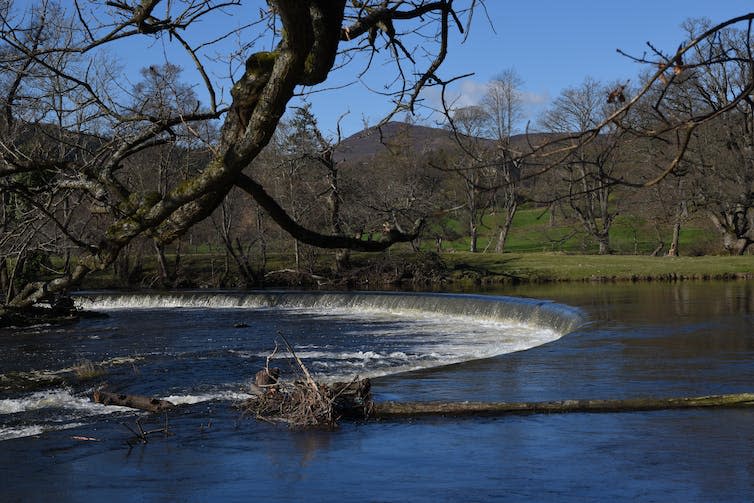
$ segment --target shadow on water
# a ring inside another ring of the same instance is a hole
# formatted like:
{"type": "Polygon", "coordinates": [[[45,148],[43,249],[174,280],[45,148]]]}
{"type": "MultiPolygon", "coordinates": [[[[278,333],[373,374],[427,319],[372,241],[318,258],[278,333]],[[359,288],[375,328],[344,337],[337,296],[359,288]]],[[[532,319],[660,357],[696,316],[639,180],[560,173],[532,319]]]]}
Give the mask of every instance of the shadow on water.
{"type": "MultiPolygon", "coordinates": [[[[369,501],[603,501],[607,499],[653,501],[746,501],[754,491],[754,412],[747,410],[699,410],[596,414],[540,415],[453,420],[439,418],[397,422],[345,423],[338,432],[296,432],[243,418],[225,402],[209,401],[186,407],[169,418],[173,436],[130,448],[125,443],[129,433],[119,423],[134,420],[135,413],[105,416],[74,428],[0,442],[0,475],[6,501],[154,500],[177,501],[326,501],[351,499],[369,501]],[[74,434],[99,438],[96,442],[73,441],[74,434]]],[[[580,308],[590,321],[564,337],[527,350],[446,366],[380,377],[373,382],[378,399],[419,400],[493,400],[520,401],[575,398],[617,398],[641,396],[684,396],[754,391],[754,282],[698,283],[664,284],[588,284],[515,287],[500,293],[552,300],[580,308]]],[[[185,310],[182,323],[190,323],[201,341],[183,339],[174,327],[156,332],[133,327],[82,326],[77,336],[106,348],[118,341],[148,338],[150,345],[164,344],[197,365],[196,375],[233,380],[262,360],[230,357],[244,347],[244,332],[218,330],[218,320],[236,321],[240,311],[222,311],[222,317],[205,318],[197,311],[185,310]]],[[[164,373],[164,361],[148,355],[137,365],[149,379],[182,380],[192,376],[191,365],[176,366],[164,373]]],[[[51,333],[23,342],[13,351],[55,355],[54,345],[71,340],[69,335],[51,333]]],[[[258,322],[260,330],[274,329],[282,322],[271,310],[258,322]]],[[[346,341],[354,337],[342,326],[333,337],[346,341]]],[[[141,381],[123,366],[123,377],[136,386],[141,381]]],[[[300,327],[314,327],[313,318],[305,318],[300,327]]]]}

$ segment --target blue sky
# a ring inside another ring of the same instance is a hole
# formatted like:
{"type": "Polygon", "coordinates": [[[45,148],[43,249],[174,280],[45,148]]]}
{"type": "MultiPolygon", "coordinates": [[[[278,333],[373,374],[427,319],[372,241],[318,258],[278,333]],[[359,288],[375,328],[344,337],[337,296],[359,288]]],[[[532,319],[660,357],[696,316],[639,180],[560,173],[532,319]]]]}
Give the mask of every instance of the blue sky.
{"type": "MultiPolygon", "coordinates": [[[[445,64],[440,73],[442,79],[468,73],[475,74],[452,86],[459,105],[476,104],[484,91],[485,83],[503,70],[513,67],[523,80],[529,118],[534,121],[551,100],[567,87],[578,85],[588,76],[604,82],[636,80],[641,67],[615,52],[619,48],[631,54],[640,55],[646,50],[647,40],[667,52],[673,52],[685,38],[680,26],[686,18],[705,17],[717,22],[754,10],[754,3],[744,0],[659,0],[649,1],[583,0],[579,1],[531,0],[526,1],[486,0],[490,22],[478,11],[466,43],[460,44],[460,37],[456,35],[445,64]]],[[[390,100],[368,89],[380,89],[394,74],[377,65],[361,82],[354,78],[359,69],[348,68],[334,73],[329,85],[350,85],[335,90],[313,93],[308,98],[324,132],[333,134],[339,117],[347,112],[341,124],[345,137],[360,130],[365,123],[372,125],[384,117],[391,108],[390,100]]],[[[124,47],[113,47],[114,52],[123,59],[128,73],[134,76],[133,69],[151,64],[163,56],[164,42],[158,42],[143,50],[124,47]]],[[[220,21],[220,26],[209,23],[203,24],[204,36],[210,38],[213,31],[245,21],[237,17],[220,21]]],[[[187,80],[198,81],[189,61],[169,50],[169,59],[185,67],[187,80]]],[[[438,105],[437,92],[429,91],[424,98],[429,106],[438,105]]],[[[418,120],[434,125],[434,119],[425,112],[418,120]]],[[[251,15],[258,7],[244,7],[251,15]]]]}
{"type": "MultiPolygon", "coordinates": [[[[514,68],[524,81],[523,89],[529,103],[527,113],[533,121],[544,107],[566,87],[579,85],[587,76],[606,82],[630,79],[635,82],[641,66],[616,53],[617,47],[631,54],[641,55],[647,48],[647,41],[668,52],[674,52],[685,36],[679,25],[687,18],[706,17],[715,22],[737,16],[754,10],[754,3],[743,0],[656,0],[652,1],[580,0],[567,1],[541,0],[516,1],[500,0],[487,0],[486,4],[493,27],[478,12],[466,43],[453,46],[441,74],[445,78],[472,72],[472,76],[453,87],[460,98],[458,104],[475,104],[484,91],[484,84],[505,68],[514,68]]],[[[366,115],[370,123],[378,122],[390,108],[387,99],[368,92],[360,84],[329,95],[312,96],[311,100],[323,130],[332,130],[343,109],[351,110],[343,124],[347,134],[359,130],[366,115]]],[[[431,102],[437,98],[430,91],[427,101],[431,102]]]]}

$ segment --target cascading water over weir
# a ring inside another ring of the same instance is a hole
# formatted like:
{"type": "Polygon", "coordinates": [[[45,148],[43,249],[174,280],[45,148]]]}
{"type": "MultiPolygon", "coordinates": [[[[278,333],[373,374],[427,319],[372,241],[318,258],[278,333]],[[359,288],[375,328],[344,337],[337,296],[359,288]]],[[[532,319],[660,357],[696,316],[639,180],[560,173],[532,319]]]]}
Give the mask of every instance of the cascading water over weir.
{"type": "Polygon", "coordinates": [[[464,294],[369,292],[340,293],[267,291],[255,293],[213,293],[201,292],[140,294],[110,294],[80,295],[78,304],[87,309],[139,308],[283,308],[314,309],[326,314],[330,311],[352,310],[357,313],[374,311],[391,312],[397,315],[412,313],[431,314],[449,316],[461,316],[471,321],[513,322],[553,330],[561,335],[571,331],[584,322],[583,313],[578,309],[544,300],[511,297],[464,294]]]}
{"type": "Polygon", "coordinates": [[[379,376],[435,367],[519,351],[554,341],[583,324],[586,319],[580,310],[549,301],[495,296],[417,293],[223,292],[198,291],[174,293],[87,293],[77,296],[77,304],[87,310],[105,312],[109,318],[84,320],[70,327],[38,327],[0,334],[10,351],[0,358],[0,440],[79,425],[123,409],[90,404],[86,398],[95,384],[70,378],[78,362],[85,360],[104,368],[109,387],[168,399],[177,404],[245,398],[249,380],[274,349],[276,333],[285,334],[309,369],[322,381],[379,376]]]}

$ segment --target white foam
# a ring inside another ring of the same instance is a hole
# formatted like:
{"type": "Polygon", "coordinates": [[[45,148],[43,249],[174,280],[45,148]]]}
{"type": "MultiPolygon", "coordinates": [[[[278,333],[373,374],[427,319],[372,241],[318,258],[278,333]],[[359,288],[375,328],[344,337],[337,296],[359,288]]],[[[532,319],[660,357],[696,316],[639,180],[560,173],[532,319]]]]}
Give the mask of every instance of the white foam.
{"type": "MultiPolygon", "coordinates": [[[[56,411],[47,415],[44,424],[0,425],[0,441],[39,435],[46,432],[67,429],[85,425],[79,420],[89,417],[111,414],[119,412],[136,412],[132,408],[94,403],[88,397],[73,395],[69,389],[56,389],[37,392],[18,398],[0,400],[0,422],[4,416],[48,409],[56,411]]],[[[221,390],[202,394],[172,395],[163,398],[177,405],[187,405],[215,400],[232,401],[242,401],[253,396],[244,392],[228,390],[221,390]]]]}
{"type": "Polygon", "coordinates": [[[218,392],[193,395],[171,395],[162,398],[176,405],[188,405],[216,400],[229,401],[242,401],[251,398],[253,395],[246,393],[234,391],[218,391],[218,392]]]}
{"type": "Polygon", "coordinates": [[[85,426],[85,423],[79,423],[71,423],[40,425],[27,425],[15,427],[6,427],[0,426],[0,441],[39,435],[46,432],[62,430],[85,426]]]}
{"type": "Polygon", "coordinates": [[[132,409],[116,406],[107,406],[93,402],[89,397],[84,397],[73,395],[71,391],[67,389],[51,389],[37,392],[17,398],[0,400],[0,414],[12,414],[43,409],[60,409],[73,410],[88,413],[87,415],[93,415],[106,414],[132,409]]]}
{"type": "MultiPolygon", "coordinates": [[[[368,350],[366,351],[352,351],[338,352],[316,351],[296,351],[296,356],[302,359],[309,360],[319,359],[346,360],[382,360],[390,358],[393,359],[406,359],[409,357],[403,352],[382,353],[368,350]]],[[[288,359],[290,356],[286,353],[277,353],[271,359],[288,359]]],[[[267,357],[269,353],[258,352],[251,355],[255,357],[267,357]]]]}
{"type": "Polygon", "coordinates": [[[0,426],[0,441],[38,435],[44,432],[46,430],[40,425],[28,425],[30,426],[8,427],[0,426]]]}

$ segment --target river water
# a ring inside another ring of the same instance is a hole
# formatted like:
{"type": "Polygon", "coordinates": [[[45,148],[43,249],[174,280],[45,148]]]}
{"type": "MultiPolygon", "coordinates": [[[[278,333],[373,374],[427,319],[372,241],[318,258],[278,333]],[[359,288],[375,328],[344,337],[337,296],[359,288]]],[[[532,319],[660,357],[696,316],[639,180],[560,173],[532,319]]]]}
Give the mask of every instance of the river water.
{"type": "MultiPolygon", "coordinates": [[[[120,501],[322,501],[343,500],[382,501],[601,501],[607,499],[653,501],[750,501],[754,495],[754,410],[695,410],[598,414],[536,415],[485,418],[343,423],[336,432],[296,432],[243,417],[231,405],[246,396],[248,380],[274,348],[277,334],[284,334],[317,377],[326,380],[357,374],[372,377],[375,399],[528,401],[574,398],[624,398],[642,396],[690,396],[751,391],[754,375],[754,282],[596,285],[521,286],[495,293],[556,302],[479,296],[343,294],[178,294],[158,296],[90,294],[79,301],[110,316],[65,327],[44,327],[0,332],[0,471],[4,501],[79,501],[85,499],[120,501]],[[128,445],[137,418],[148,428],[160,428],[165,418],[90,403],[88,395],[103,378],[112,390],[159,396],[185,405],[167,417],[171,436],[153,435],[147,445],[128,445]],[[103,366],[108,373],[95,381],[77,382],[70,369],[85,359],[103,366]]],[[[287,362],[276,359],[285,374],[287,362]]]]}

